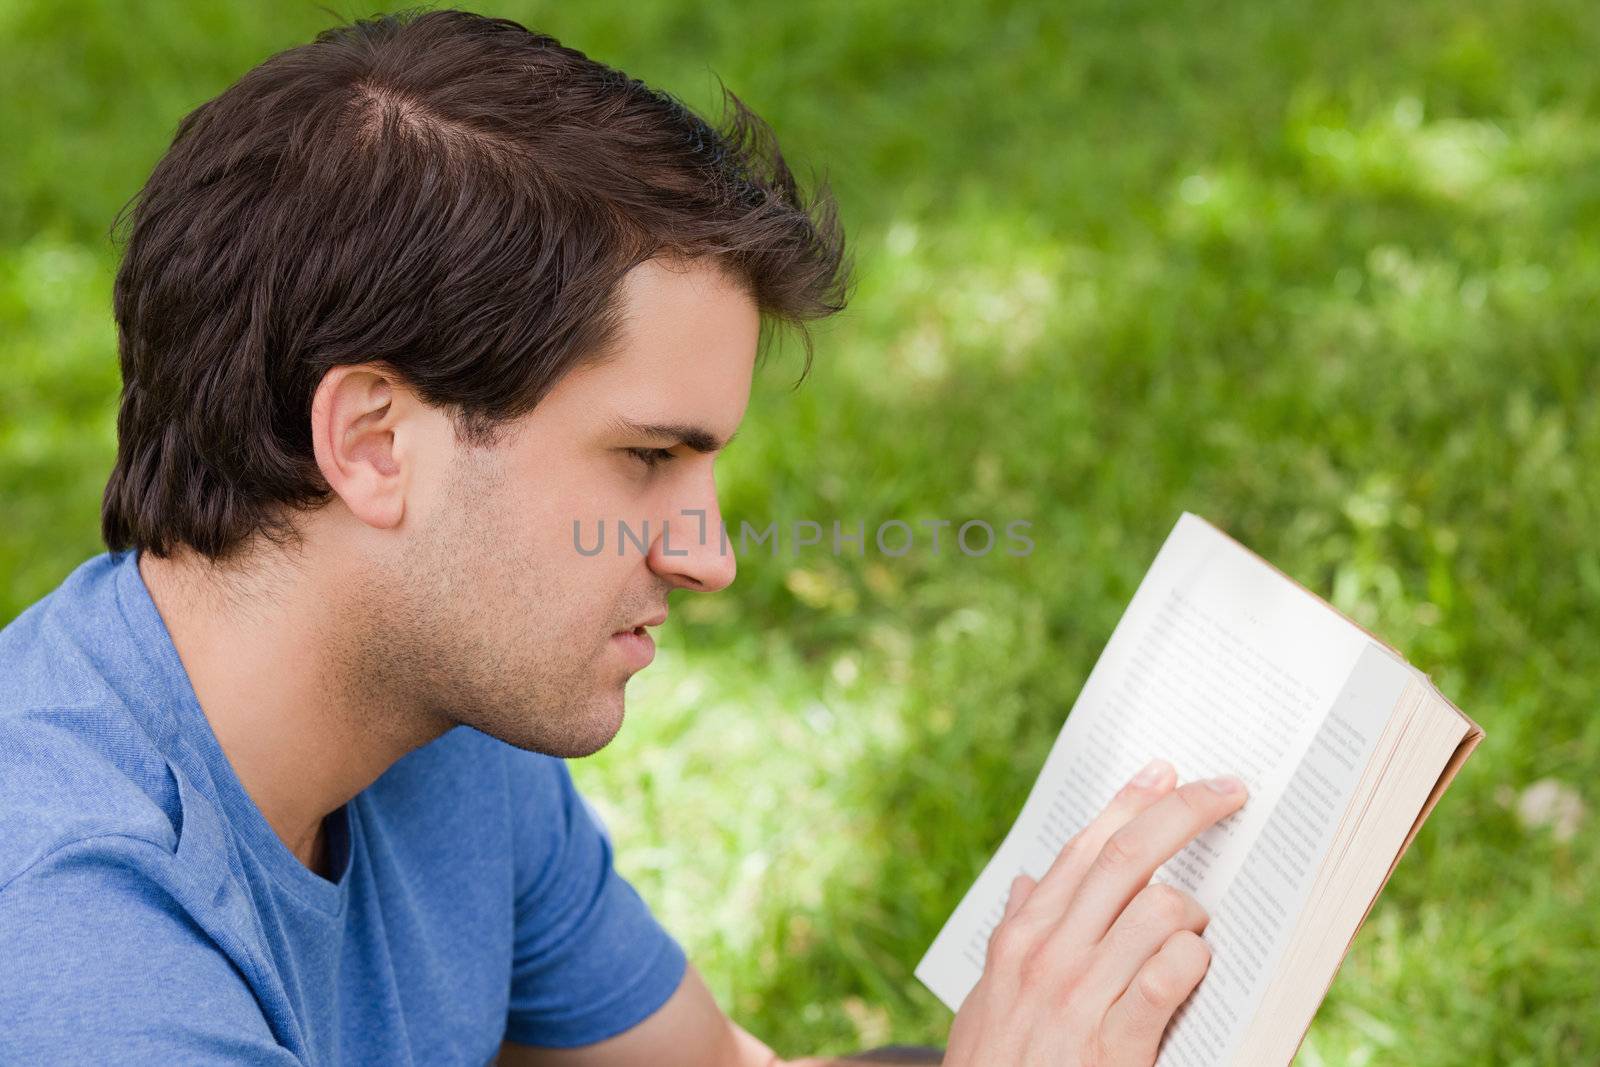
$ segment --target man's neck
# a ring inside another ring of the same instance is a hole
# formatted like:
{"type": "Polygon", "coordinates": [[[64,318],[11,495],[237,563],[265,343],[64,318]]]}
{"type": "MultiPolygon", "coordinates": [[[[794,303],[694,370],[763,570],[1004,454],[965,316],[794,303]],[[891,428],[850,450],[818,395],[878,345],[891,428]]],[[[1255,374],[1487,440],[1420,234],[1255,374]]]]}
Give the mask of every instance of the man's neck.
{"type": "Polygon", "coordinates": [[[442,734],[450,725],[440,717],[383,691],[360,667],[364,634],[353,632],[351,620],[363,617],[340,602],[337,590],[355,588],[350,576],[301,555],[292,566],[230,571],[226,582],[191,553],[162,560],[141,552],[138,566],[217,740],[248,794],[287,847],[307,866],[326,877],[328,860],[322,820],[376,780],[397,758],[442,734]]]}

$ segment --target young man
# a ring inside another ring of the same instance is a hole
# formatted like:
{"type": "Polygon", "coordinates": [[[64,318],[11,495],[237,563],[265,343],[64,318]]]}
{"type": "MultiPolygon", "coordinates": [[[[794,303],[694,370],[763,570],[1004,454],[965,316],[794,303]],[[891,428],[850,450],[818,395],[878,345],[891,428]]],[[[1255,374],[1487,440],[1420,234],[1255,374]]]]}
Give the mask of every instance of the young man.
{"type": "MultiPolygon", "coordinates": [[[[762,1065],[775,1055],[722,1014],[677,945],[623,880],[561,761],[601,749],[622,726],[625,682],[647,663],[672,590],[717,591],[735,577],[721,540],[712,464],[744,416],[763,318],[799,323],[842,307],[841,237],[828,206],[804,202],[764,126],[737,105],[731,130],[719,133],[669,98],[510,22],[443,12],[355,23],[269,60],[187,118],[138,200],[114,296],[124,378],[117,459],[104,498],[107,547],[0,633],[0,1059],[21,1063],[342,1064],[762,1065]],[[622,519],[651,532],[642,551],[580,552],[573,524],[622,519]]],[[[1146,886],[1156,865],[1243,800],[1238,788],[1175,785],[1159,764],[1078,838],[1038,887],[1019,880],[985,975],[953,1029],[948,1063],[1149,1063],[1167,1019],[1204,971],[1203,913],[1182,893],[1146,886]]]]}

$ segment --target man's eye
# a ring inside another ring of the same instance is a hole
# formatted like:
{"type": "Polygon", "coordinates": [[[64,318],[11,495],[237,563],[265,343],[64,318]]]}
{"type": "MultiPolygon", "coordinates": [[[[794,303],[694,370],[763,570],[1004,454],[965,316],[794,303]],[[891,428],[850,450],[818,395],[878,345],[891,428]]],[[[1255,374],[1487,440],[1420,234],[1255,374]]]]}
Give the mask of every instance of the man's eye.
{"type": "Polygon", "coordinates": [[[674,458],[673,454],[669,449],[661,448],[631,447],[625,450],[648,468],[653,468],[662,463],[674,458]]]}

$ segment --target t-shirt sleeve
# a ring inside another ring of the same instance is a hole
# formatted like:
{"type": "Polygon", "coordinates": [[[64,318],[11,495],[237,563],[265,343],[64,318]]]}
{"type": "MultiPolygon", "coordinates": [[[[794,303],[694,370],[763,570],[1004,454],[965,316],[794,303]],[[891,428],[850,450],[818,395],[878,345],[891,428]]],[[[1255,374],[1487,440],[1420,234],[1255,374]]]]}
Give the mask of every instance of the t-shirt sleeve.
{"type": "Polygon", "coordinates": [[[229,959],[142,868],[160,847],[141,840],[113,835],[62,846],[0,888],[0,1050],[6,1063],[170,1065],[174,1064],[291,1066],[297,1060],[276,1042],[248,986],[229,959]]]}
{"type": "Polygon", "coordinates": [[[590,1044],[630,1029],[658,1010],[679,986],[687,969],[683,949],[658,923],[636,890],[613,869],[611,844],[576,789],[563,760],[511,750],[512,819],[518,844],[513,969],[506,1039],[519,1044],[547,1047],[572,1047],[590,1044]]]}

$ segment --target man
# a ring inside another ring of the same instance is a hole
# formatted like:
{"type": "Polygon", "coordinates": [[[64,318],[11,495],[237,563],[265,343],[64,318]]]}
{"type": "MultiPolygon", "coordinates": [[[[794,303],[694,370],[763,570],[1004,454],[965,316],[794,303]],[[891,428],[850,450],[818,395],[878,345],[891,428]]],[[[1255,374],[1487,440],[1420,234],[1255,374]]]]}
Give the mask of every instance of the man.
{"type": "MultiPolygon", "coordinates": [[[[23,1063],[340,1064],[762,1065],[777,1057],[720,1011],[680,949],[621,878],[561,759],[596,752],[622,727],[625,681],[647,663],[672,590],[717,591],[735,577],[721,540],[712,464],[745,413],[763,319],[798,324],[843,306],[842,241],[827,202],[804,202],[765,126],[737,105],[731,130],[717,132],[673,100],[513,23],[443,12],[355,23],[269,60],[187,118],[138,199],[114,296],[124,382],[117,458],[103,501],[104,554],[86,562],[0,634],[0,1060],[23,1063]],[[649,532],[643,552],[578,552],[573,524],[620,519],[649,532]]],[[[1203,913],[1182,893],[1146,886],[1156,865],[1244,799],[1235,782],[1178,788],[1159,763],[1077,839],[1038,887],[1021,879],[991,948],[991,967],[956,1020],[947,1063],[1150,1062],[1166,1020],[1204,971],[1203,913]]]]}

